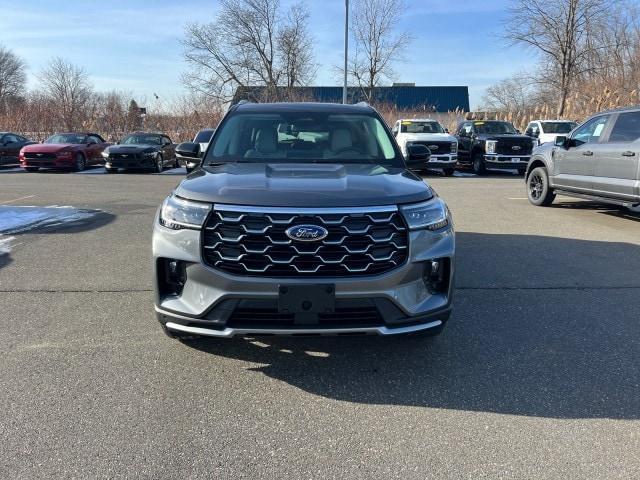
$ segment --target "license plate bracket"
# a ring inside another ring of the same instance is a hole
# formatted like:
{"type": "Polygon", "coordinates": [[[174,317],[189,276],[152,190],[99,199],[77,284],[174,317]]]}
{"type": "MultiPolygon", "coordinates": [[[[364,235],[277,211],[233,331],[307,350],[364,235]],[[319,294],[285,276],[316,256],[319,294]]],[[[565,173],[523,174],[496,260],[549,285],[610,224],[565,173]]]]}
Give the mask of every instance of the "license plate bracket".
{"type": "Polygon", "coordinates": [[[319,285],[280,285],[278,288],[278,312],[293,314],[294,322],[299,325],[316,325],[320,322],[319,313],[331,313],[335,312],[336,306],[336,287],[332,284],[323,284],[319,285]]]}

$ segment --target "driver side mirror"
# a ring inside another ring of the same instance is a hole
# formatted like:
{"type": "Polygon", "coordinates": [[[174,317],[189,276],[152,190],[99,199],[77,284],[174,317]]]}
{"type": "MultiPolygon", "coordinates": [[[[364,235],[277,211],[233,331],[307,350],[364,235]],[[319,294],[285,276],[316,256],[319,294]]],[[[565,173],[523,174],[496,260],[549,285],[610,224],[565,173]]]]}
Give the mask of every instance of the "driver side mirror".
{"type": "Polygon", "coordinates": [[[567,136],[557,136],[554,141],[554,145],[558,147],[567,148],[569,148],[570,144],[570,141],[567,136]]]}
{"type": "Polygon", "coordinates": [[[188,158],[196,158],[194,159],[200,158],[200,143],[186,142],[179,144],[176,148],[175,153],[180,156],[188,158]]]}
{"type": "Polygon", "coordinates": [[[425,168],[426,164],[430,158],[431,152],[426,146],[418,144],[407,145],[407,159],[406,164],[409,169],[415,169],[420,170],[425,168]]]}

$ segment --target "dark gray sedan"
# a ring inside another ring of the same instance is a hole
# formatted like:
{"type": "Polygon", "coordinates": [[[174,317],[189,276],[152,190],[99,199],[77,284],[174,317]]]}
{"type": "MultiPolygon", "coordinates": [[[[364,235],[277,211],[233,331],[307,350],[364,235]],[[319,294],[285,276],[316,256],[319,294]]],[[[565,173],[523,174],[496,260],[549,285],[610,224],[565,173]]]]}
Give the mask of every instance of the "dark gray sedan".
{"type": "Polygon", "coordinates": [[[106,149],[103,153],[107,173],[116,173],[119,169],[152,171],[158,173],[162,172],[164,168],[168,166],[174,168],[178,166],[175,150],[175,146],[167,135],[156,133],[147,133],[141,132],[128,135],[123,138],[121,142],[106,149]]]}

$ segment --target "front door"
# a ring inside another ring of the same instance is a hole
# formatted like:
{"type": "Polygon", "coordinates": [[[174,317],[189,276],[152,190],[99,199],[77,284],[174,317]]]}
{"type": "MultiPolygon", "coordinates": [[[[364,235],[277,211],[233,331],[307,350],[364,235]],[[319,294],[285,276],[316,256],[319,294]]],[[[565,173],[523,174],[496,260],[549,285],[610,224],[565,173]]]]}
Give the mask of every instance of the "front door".
{"type": "Polygon", "coordinates": [[[603,115],[593,118],[577,129],[568,141],[568,148],[555,148],[553,154],[554,162],[553,185],[571,190],[587,193],[591,190],[593,181],[595,147],[600,141],[611,115],[603,115]]]}
{"type": "Polygon", "coordinates": [[[599,144],[594,147],[594,168],[593,187],[597,194],[618,198],[637,201],[640,196],[638,178],[640,150],[640,111],[619,113],[615,119],[609,135],[599,144]]]}

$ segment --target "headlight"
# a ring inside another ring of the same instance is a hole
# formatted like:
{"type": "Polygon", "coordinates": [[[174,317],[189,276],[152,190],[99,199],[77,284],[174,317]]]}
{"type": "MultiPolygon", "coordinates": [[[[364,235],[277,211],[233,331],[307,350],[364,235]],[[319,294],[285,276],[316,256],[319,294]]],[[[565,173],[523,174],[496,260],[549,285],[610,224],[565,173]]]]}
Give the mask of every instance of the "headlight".
{"type": "Polygon", "coordinates": [[[101,154],[103,158],[108,158],[109,156],[109,152],[107,151],[102,151],[101,154]]]}
{"type": "Polygon", "coordinates": [[[487,140],[486,143],[486,153],[489,154],[496,154],[497,152],[497,141],[493,140],[487,140]]]}
{"type": "Polygon", "coordinates": [[[424,228],[433,231],[443,229],[451,224],[451,219],[449,211],[444,201],[437,197],[426,202],[401,207],[401,211],[408,225],[411,230],[420,229],[424,228]]]}
{"type": "Polygon", "coordinates": [[[168,228],[176,230],[185,228],[190,229],[200,229],[207,217],[211,209],[211,205],[207,204],[193,202],[171,195],[165,199],[162,205],[160,213],[160,224],[168,228]]]}
{"type": "Polygon", "coordinates": [[[452,154],[456,154],[458,150],[458,144],[457,142],[453,142],[452,144],[451,142],[451,150],[450,150],[452,154]]]}

